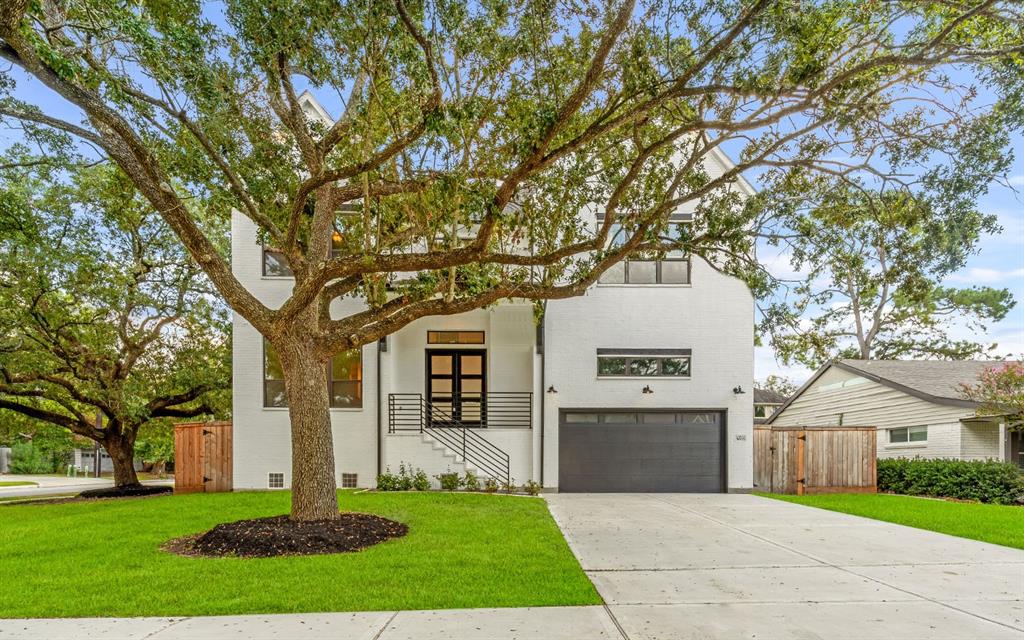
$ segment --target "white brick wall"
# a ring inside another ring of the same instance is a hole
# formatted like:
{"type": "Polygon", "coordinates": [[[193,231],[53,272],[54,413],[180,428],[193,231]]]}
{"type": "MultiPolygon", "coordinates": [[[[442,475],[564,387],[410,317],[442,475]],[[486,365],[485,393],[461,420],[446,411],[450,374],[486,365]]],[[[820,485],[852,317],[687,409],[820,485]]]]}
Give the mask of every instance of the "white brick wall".
{"type": "Polygon", "coordinates": [[[546,315],[545,385],[553,385],[559,393],[546,395],[544,485],[556,487],[558,475],[558,408],[662,408],[721,409],[727,412],[728,487],[735,489],[752,487],[753,298],[744,283],[721,274],[700,259],[694,259],[691,286],[595,286],[583,297],[548,303],[546,315]],[[692,348],[691,378],[687,379],[598,379],[596,373],[596,350],[602,348],[692,348]],[[746,393],[740,396],[732,393],[735,386],[742,386],[746,393]],[[654,394],[641,394],[643,386],[650,385],[654,394]]]}

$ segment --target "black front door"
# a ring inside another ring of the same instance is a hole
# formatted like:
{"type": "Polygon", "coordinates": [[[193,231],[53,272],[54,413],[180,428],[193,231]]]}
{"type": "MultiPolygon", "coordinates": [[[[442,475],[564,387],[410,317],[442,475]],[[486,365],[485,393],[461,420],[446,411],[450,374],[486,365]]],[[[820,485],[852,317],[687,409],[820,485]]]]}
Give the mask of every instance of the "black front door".
{"type": "Polygon", "coordinates": [[[486,350],[427,350],[427,395],[432,411],[429,417],[431,426],[460,425],[470,427],[484,427],[486,422],[485,407],[486,381],[486,350]]]}

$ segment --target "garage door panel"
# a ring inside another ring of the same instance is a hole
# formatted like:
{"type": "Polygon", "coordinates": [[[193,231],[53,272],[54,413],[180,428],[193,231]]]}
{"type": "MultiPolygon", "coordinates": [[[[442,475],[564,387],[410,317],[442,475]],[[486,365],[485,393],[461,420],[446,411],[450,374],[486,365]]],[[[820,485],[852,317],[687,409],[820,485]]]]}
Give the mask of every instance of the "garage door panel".
{"type": "Polygon", "coordinates": [[[719,492],[724,490],[722,475],[723,450],[722,427],[723,416],[717,412],[685,412],[675,410],[661,413],[638,412],[600,412],[600,423],[593,422],[594,412],[586,412],[586,417],[567,412],[561,422],[559,440],[559,479],[561,491],[630,492],[684,491],[689,492],[719,492]]]}

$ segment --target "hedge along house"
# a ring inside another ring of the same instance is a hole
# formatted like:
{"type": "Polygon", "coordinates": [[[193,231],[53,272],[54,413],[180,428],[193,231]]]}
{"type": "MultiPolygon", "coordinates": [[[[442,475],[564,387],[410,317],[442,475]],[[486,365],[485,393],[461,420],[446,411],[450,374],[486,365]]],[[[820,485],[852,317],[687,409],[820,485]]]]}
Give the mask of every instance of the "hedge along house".
{"type": "MultiPolygon", "coordinates": [[[[736,391],[753,387],[753,298],[746,285],[697,258],[672,254],[662,261],[632,261],[616,266],[582,297],[548,302],[539,324],[531,302],[514,300],[459,315],[420,318],[379,342],[335,357],[329,368],[336,477],[341,487],[373,487],[379,472],[405,464],[433,475],[449,470],[523,482],[530,480],[560,491],[744,491],[752,486],[752,406],[749,396],[736,391]]],[[[291,482],[289,424],[284,386],[275,357],[253,326],[236,314],[233,327],[234,488],[287,488],[291,482]]],[[[256,226],[237,211],[232,220],[232,267],[237,278],[266,304],[278,307],[294,286],[284,257],[259,243],[256,226]]],[[[350,298],[334,302],[334,317],[363,309],[363,300],[350,298]]],[[[329,122],[329,116],[308,93],[302,96],[308,117],[329,122]]],[[[704,170],[719,176],[732,166],[718,150],[704,170]]],[[[694,214],[684,209],[673,214],[679,224],[687,224],[694,214]]],[[[595,229],[601,212],[582,212],[595,229]]],[[[745,196],[753,193],[748,184],[736,185],[745,196]]]]}
{"type": "Polygon", "coordinates": [[[1007,428],[1007,418],[999,416],[981,417],[976,416],[977,403],[962,398],[959,385],[976,383],[980,372],[1001,363],[990,361],[869,360],[844,359],[825,365],[766,421],[774,426],[831,425],[872,425],[878,427],[877,452],[879,458],[912,457],[975,460],[995,459],[1009,461],[1024,466],[1020,443],[1021,433],[1007,428]]]}

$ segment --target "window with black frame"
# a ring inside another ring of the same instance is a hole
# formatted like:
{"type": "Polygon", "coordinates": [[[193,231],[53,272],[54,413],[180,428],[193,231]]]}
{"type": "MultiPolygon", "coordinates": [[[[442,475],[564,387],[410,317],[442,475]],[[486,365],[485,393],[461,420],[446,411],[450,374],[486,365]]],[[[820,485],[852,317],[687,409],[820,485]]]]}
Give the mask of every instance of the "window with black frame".
{"type": "MultiPolygon", "coordinates": [[[[687,285],[691,283],[691,261],[689,255],[681,251],[669,251],[659,259],[630,258],[614,265],[603,273],[599,280],[599,284],[664,285],[687,285]]],[[[627,234],[622,225],[617,223],[611,226],[609,245],[613,247],[622,245],[627,240],[627,234]]],[[[673,217],[672,226],[686,223],[693,218],[687,214],[678,214],[673,217]]],[[[599,225],[603,220],[603,215],[598,215],[599,225]]]]}
{"type": "Polygon", "coordinates": [[[655,350],[651,351],[635,350],[615,350],[599,349],[597,356],[597,377],[660,377],[685,378],[691,375],[691,350],[655,350]]]}
{"type": "MultiPolygon", "coordinates": [[[[338,210],[338,217],[332,232],[330,251],[330,257],[336,257],[344,255],[344,243],[347,238],[346,234],[351,234],[358,223],[361,208],[359,204],[348,203],[340,206],[338,210]]],[[[293,272],[288,262],[287,256],[281,251],[273,247],[263,245],[262,275],[266,277],[293,277],[293,272]]]]}
{"type": "MultiPolygon", "coordinates": [[[[362,408],[362,349],[358,348],[335,355],[330,361],[327,371],[328,388],[331,408],[362,408]]],[[[288,406],[283,373],[278,357],[271,345],[264,339],[264,378],[263,383],[264,407],[273,408],[284,408],[288,406]]]]}

